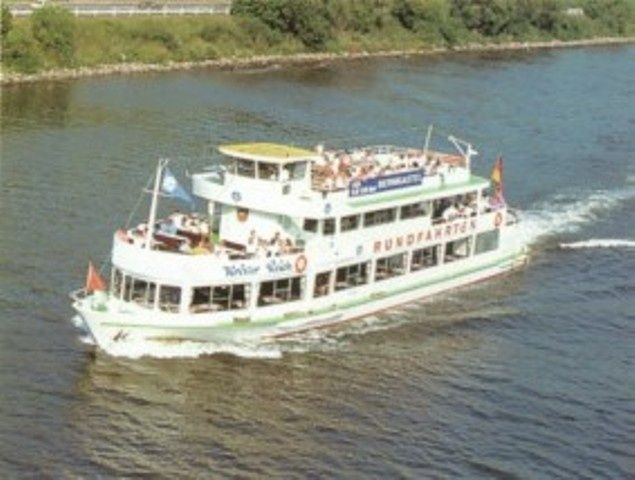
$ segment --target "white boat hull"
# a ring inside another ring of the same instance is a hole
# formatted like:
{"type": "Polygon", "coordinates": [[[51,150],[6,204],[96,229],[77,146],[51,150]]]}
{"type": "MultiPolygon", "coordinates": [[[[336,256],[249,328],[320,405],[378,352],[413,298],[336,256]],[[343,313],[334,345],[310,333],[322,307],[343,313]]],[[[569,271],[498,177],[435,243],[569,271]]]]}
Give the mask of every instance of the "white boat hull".
{"type": "Polygon", "coordinates": [[[155,341],[159,342],[192,341],[227,343],[236,343],[284,336],[307,330],[326,327],[483,280],[505,273],[525,263],[526,255],[524,248],[496,252],[410,274],[389,280],[351,289],[323,300],[317,299],[266,308],[259,308],[247,313],[250,317],[242,317],[236,312],[221,312],[209,315],[191,314],[171,314],[139,308],[131,312],[130,306],[110,299],[100,300],[93,295],[74,301],[74,307],[98,346],[107,351],[116,343],[131,341],[155,341]]]}

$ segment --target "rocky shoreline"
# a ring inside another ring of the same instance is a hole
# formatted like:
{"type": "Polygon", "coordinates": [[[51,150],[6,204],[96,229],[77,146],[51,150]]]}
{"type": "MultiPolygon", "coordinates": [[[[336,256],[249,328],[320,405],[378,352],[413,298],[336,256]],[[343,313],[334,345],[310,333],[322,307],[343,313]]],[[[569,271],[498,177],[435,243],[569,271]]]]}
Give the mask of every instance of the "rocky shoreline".
{"type": "Polygon", "coordinates": [[[370,58],[416,56],[438,54],[452,52],[478,52],[558,48],[635,43],[635,37],[603,37],[569,41],[556,40],[529,42],[511,42],[496,44],[471,44],[450,48],[439,48],[380,51],[375,52],[305,53],[286,55],[266,55],[241,58],[226,58],[202,61],[180,62],[170,62],[163,64],[127,63],[101,65],[96,67],[84,67],[48,70],[34,74],[2,73],[0,77],[0,84],[4,85],[52,80],[59,80],[107,75],[173,71],[206,68],[213,68],[221,70],[234,70],[272,67],[270,66],[312,64],[330,61],[370,58]]]}

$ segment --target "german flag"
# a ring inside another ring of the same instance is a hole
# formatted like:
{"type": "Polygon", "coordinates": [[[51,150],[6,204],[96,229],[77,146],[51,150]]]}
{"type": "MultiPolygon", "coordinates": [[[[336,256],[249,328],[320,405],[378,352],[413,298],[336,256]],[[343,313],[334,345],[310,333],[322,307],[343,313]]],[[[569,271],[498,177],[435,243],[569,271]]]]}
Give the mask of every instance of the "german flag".
{"type": "Polygon", "coordinates": [[[493,184],[496,195],[502,198],[503,194],[503,158],[499,155],[496,160],[493,167],[491,174],[491,180],[493,184]]]}

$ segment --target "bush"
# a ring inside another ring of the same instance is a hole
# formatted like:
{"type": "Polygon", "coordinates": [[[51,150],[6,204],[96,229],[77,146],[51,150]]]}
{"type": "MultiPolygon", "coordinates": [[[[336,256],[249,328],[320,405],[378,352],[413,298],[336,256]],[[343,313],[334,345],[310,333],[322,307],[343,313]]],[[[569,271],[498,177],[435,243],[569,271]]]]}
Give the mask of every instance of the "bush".
{"type": "Polygon", "coordinates": [[[8,34],[12,27],[12,19],[13,21],[12,15],[7,5],[2,5],[1,12],[1,21],[0,34],[2,38],[5,38],[8,34]]]}
{"type": "Polygon", "coordinates": [[[623,35],[631,33],[635,31],[635,2],[624,0],[587,0],[583,5],[584,11],[589,18],[598,24],[607,34],[618,34],[623,35]]]}
{"type": "Polygon", "coordinates": [[[426,37],[429,41],[440,40],[453,44],[458,40],[459,32],[463,27],[457,19],[452,17],[452,12],[449,3],[445,0],[395,0],[391,13],[399,22],[403,27],[426,37]]]}
{"type": "Polygon", "coordinates": [[[35,11],[31,17],[31,25],[33,36],[40,44],[46,52],[51,54],[57,64],[69,65],[73,62],[75,50],[75,22],[74,18],[70,12],[64,8],[52,6],[46,6],[35,11]]]}
{"type": "Polygon", "coordinates": [[[177,50],[180,47],[181,43],[180,39],[165,25],[161,21],[161,23],[153,21],[154,22],[144,24],[139,28],[132,31],[132,37],[138,39],[144,40],[146,41],[159,43],[167,49],[171,51],[177,50]]]}
{"type": "Polygon", "coordinates": [[[321,0],[235,0],[232,5],[232,15],[252,17],[259,19],[272,29],[282,33],[289,33],[296,37],[306,46],[312,49],[316,49],[324,46],[326,42],[332,38],[332,33],[328,19],[328,13],[324,4],[321,0]]]}
{"type": "Polygon", "coordinates": [[[23,73],[34,73],[40,69],[43,65],[43,57],[38,44],[32,36],[29,30],[17,29],[11,29],[5,39],[3,47],[3,61],[9,67],[23,73]]]}
{"type": "Polygon", "coordinates": [[[267,25],[259,19],[251,17],[237,17],[236,21],[238,25],[246,34],[254,45],[272,46],[282,42],[282,37],[281,33],[273,30],[267,25]]]}

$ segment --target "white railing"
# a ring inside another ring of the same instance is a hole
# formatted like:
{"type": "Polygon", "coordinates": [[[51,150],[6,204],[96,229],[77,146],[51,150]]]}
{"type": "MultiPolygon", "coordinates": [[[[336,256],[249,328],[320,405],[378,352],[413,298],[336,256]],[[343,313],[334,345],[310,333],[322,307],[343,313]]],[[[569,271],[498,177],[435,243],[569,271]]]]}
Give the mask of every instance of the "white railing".
{"type": "MultiPolygon", "coordinates": [[[[226,15],[230,13],[231,3],[210,4],[180,4],[176,3],[172,4],[153,5],[133,4],[100,4],[96,3],[76,4],[54,4],[62,6],[67,9],[75,16],[121,16],[144,15],[226,15]]],[[[15,4],[9,7],[13,16],[27,16],[32,14],[36,9],[40,8],[45,4],[15,4]]]]}

